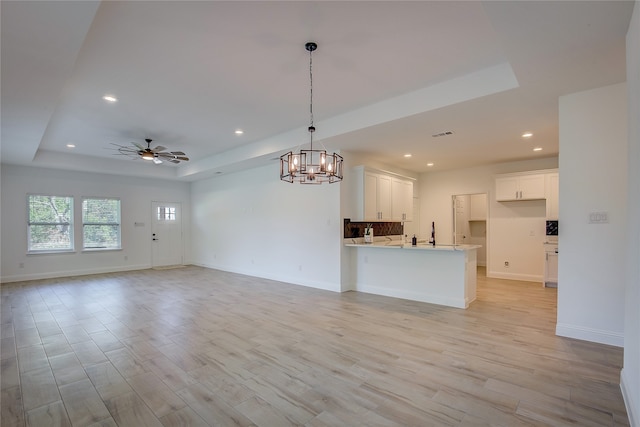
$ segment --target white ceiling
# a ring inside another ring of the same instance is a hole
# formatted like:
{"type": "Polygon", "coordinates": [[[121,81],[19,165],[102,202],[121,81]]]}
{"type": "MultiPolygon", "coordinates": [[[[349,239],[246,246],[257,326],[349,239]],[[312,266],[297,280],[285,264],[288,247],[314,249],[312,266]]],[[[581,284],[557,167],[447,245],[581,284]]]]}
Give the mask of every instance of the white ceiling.
{"type": "Polygon", "coordinates": [[[190,180],[271,162],[277,175],[275,157],[308,141],[309,105],[309,55],[303,45],[310,40],[320,45],[313,55],[315,139],[329,149],[368,153],[377,161],[415,173],[558,155],[558,96],[625,81],[625,36],[635,2],[611,1],[368,2],[302,1],[298,2],[82,1],[1,1],[2,163],[190,180]],[[178,165],[156,165],[116,155],[111,144],[142,143],[148,137],[172,151],[183,150],[192,160],[178,165]],[[101,99],[104,94],[116,95],[120,101],[111,105],[101,99]],[[441,131],[454,131],[451,137],[432,138],[441,131]],[[535,133],[528,141],[520,137],[525,130],[535,133]],[[238,127],[245,131],[241,137],[233,133],[238,127]]]}

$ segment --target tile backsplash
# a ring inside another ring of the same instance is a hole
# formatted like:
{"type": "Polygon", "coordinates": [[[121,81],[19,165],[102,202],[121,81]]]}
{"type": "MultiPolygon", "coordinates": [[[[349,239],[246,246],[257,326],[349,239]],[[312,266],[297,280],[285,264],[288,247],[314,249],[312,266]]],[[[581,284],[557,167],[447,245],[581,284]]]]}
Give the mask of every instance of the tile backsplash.
{"type": "Polygon", "coordinates": [[[394,236],[403,234],[403,226],[401,222],[351,222],[349,218],[344,218],[344,225],[343,238],[355,238],[364,237],[364,231],[368,223],[372,225],[374,236],[394,236]]]}

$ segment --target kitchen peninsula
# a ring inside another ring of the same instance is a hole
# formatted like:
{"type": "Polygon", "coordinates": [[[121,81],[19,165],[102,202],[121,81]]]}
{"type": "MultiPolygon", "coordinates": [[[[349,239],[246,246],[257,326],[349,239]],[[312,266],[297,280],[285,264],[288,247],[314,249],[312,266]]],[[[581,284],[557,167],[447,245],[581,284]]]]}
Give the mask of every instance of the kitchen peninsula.
{"type": "Polygon", "coordinates": [[[349,243],[350,239],[345,239],[345,246],[349,247],[351,282],[353,289],[362,292],[425,302],[459,308],[466,308],[476,299],[476,289],[477,245],[441,245],[419,244],[415,246],[399,241],[381,241],[373,243],[349,243]]]}

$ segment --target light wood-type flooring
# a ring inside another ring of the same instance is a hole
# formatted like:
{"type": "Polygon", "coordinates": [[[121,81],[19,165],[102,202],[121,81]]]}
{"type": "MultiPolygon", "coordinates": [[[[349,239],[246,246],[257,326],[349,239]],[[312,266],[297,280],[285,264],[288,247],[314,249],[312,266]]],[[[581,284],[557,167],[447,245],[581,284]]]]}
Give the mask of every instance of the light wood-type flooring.
{"type": "Polygon", "coordinates": [[[168,270],[149,270],[7,284],[1,286],[1,427],[22,426],[287,426],[292,425],[315,426],[629,426],[619,386],[622,349],[555,336],[556,291],[533,283],[488,279],[479,271],[478,299],[465,310],[353,292],[341,294],[197,267],[168,270]]]}

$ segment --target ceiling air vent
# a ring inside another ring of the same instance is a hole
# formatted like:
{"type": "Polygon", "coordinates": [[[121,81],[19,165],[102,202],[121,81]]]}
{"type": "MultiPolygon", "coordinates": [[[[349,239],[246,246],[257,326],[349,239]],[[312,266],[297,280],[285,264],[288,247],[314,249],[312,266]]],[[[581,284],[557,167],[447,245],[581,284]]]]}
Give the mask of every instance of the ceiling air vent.
{"type": "Polygon", "coordinates": [[[437,133],[432,135],[434,138],[446,136],[453,135],[454,132],[452,131],[442,131],[444,132],[437,133]]]}

